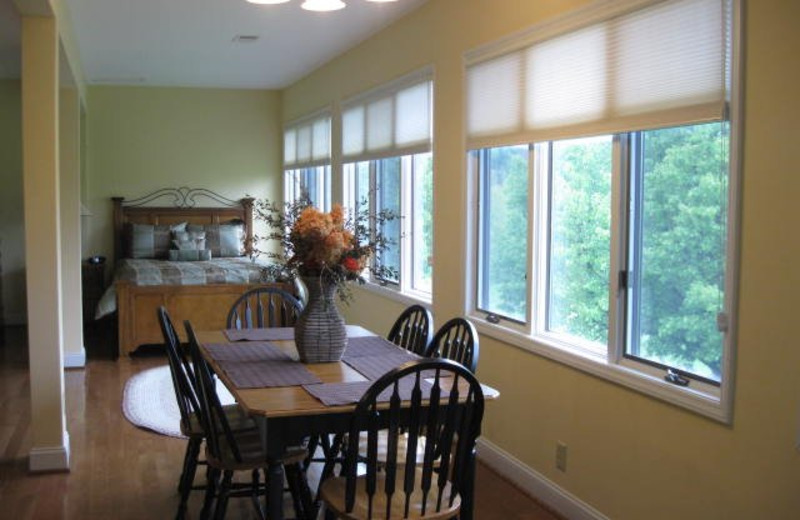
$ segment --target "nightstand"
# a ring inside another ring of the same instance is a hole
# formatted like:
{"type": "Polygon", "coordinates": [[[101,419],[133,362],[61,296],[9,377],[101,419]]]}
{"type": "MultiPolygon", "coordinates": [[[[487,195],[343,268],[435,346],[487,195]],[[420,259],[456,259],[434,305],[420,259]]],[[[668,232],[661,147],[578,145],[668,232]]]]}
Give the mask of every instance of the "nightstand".
{"type": "Polygon", "coordinates": [[[84,325],[89,324],[94,321],[95,309],[105,290],[105,263],[95,264],[84,262],[82,265],[83,318],[84,325]]]}

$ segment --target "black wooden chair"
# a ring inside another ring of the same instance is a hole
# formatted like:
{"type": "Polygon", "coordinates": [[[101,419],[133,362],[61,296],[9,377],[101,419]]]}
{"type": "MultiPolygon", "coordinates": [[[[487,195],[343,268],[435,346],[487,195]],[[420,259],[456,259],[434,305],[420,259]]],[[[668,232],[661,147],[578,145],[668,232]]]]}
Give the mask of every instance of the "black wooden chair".
{"type": "Polygon", "coordinates": [[[397,319],[391,329],[387,337],[388,340],[407,350],[422,356],[426,353],[429,344],[433,333],[433,319],[430,311],[421,305],[412,305],[403,311],[397,319]]]}
{"type": "Polygon", "coordinates": [[[227,329],[243,329],[281,327],[289,327],[294,325],[303,310],[303,304],[289,292],[275,287],[259,287],[248,291],[238,298],[232,306],[227,317],[227,329]]]}
{"type": "Polygon", "coordinates": [[[462,501],[461,490],[471,493],[474,480],[474,462],[475,442],[480,433],[484,402],[480,385],[472,373],[460,364],[444,359],[423,359],[408,363],[386,374],[373,384],[358,403],[350,425],[343,476],[330,478],[321,485],[320,497],[328,511],[340,518],[365,520],[394,518],[444,519],[458,516],[462,501]],[[380,436],[386,436],[388,449],[383,458],[377,454],[380,436]],[[360,439],[365,436],[367,440],[366,459],[358,455],[360,439]],[[358,464],[365,461],[366,474],[358,476],[358,464]],[[386,390],[389,394],[389,403],[381,402],[380,396],[386,390]],[[423,445],[423,461],[417,465],[417,453],[423,445]],[[408,450],[397,449],[404,442],[408,450]],[[428,432],[439,432],[434,437],[428,432]],[[433,380],[429,385],[424,379],[433,380]]]}
{"type": "Polygon", "coordinates": [[[479,338],[473,324],[464,318],[459,317],[450,320],[440,327],[434,336],[424,357],[439,358],[446,358],[460,363],[473,373],[476,371],[479,357],[479,338]]]}
{"type": "MultiPolygon", "coordinates": [[[[180,499],[177,515],[178,520],[185,515],[188,497],[192,489],[199,460],[199,453],[205,434],[199,415],[200,409],[197,390],[194,386],[194,370],[186,354],[179,341],[175,328],[165,307],[161,306],[157,311],[157,315],[164,339],[173,385],[181,419],[180,430],[188,439],[183,465],[178,487],[180,499]]],[[[254,430],[256,426],[252,419],[246,416],[238,405],[223,406],[223,412],[232,428],[237,431],[246,430],[254,430]]]]}
{"type": "MultiPolygon", "coordinates": [[[[214,520],[224,520],[229,498],[234,497],[249,496],[261,519],[267,518],[258,500],[266,487],[260,483],[260,470],[267,470],[267,457],[259,430],[234,430],[218,398],[211,369],[201,354],[196,336],[190,323],[186,320],[185,325],[189,339],[190,351],[194,366],[195,385],[199,390],[200,415],[205,432],[206,446],[206,458],[209,468],[205,499],[200,515],[201,519],[208,518],[215,499],[214,520]],[[232,479],[235,471],[250,471],[252,475],[252,484],[246,487],[233,485],[232,479]]],[[[302,447],[292,447],[287,450],[282,459],[297,519],[311,518],[315,510],[302,467],[303,462],[307,456],[307,450],[302,447]]]]}

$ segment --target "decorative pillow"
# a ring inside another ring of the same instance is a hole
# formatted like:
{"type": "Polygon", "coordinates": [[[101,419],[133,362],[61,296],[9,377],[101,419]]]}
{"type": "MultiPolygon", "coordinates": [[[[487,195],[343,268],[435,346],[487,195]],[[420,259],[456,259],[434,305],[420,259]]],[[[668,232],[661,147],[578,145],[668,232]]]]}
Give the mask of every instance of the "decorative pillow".
{"type": "Polygon", "coordinates": [[[158,225],[154,226],[154,238],[155,258],[167,258],[168,252],[171,248],[171,242],[173,234],[177,232],[185,232],[187,224],[186,222],[181,222],[181,223],[169,225],[158,225]]]}
{"type": "Polygon", "coordinates": [[[174,249],[183,250],[206,250],[206,233],[203,231],[184,231],[182,232],[173,232],[172,236],[173,236],[172,244],[174,249]]]}
{"type": "Polygon", "coordinates": [[[206,235],[206,242],[214,257],[236,257],[244,255],[245,226],[243,222],[239,220],[235,220],[221,225],[213,224],[204,226],[191,224],[187,226],[187,232],[194,232],[205,231],[206,235]]]}
{"type": "Polygon", "coordinates": [[[169,251],[169,261],[206,261],[212,259],[211,251],[206,249],[202,250],[194,249],[173,249],[169,251]]]}
{"type": "Polygon", "coordinates": [[[244,240],[245,236],[243,224],[228,224],[219,226],[219,242],[220,252],[219,256],[224,257],[235,257],[244,255],[244,240]]]}
{"type": "Polygon", "coordinates": [[[166,258],[170,247],[170,240],[172,231],[185,231],[186,222],[172,225],[128,224],[125,229],[124,240],[123,244],[124,248],[123,252],[126,257],[135,258],[166,258]]]}
{"type": "Polygon", "coordinates": [[[135,259],[140,258],[155,258],[154,233],[154,226],[145,224],[132,224],[130,235],[130,257],[135,259]]]}

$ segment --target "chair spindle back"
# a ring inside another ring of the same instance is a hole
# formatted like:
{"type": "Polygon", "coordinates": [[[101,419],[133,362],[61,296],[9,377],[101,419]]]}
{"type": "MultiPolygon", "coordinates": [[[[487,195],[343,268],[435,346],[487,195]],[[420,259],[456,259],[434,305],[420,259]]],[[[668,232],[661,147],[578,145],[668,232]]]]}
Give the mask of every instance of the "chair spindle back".
{"type": "Polygon", "coordinates": [[[433,319],[430,311],[421,305],[412,305],[403,311],[394,324],[387,337],[388,340],[405,349],[419,355],[425,355],[433,334],[433,319]]]}
{"type": "Polygon", "coordinates": [[[384,375],[369,388],[357,405],[350,427],[344,473],[346,478],[345,493],[345,509],[352,513],[356,499],[357,466],[362,460],[359,454],[359,437],[365,431],[367,439],[366,470],[367,517],[391,518],[392,502],[401,501],[405,519],[411,507],[422,508],[416,513],[431,514],[453,506],[459,495],[479,434],[483,414],[484,398],[480,385],[472,373],[457,363],[443,359],[421,359],[406,364],[384,375]],[[380,429],[387,429],[387,451],[385,460],[379,459],[378,446],[380,429]],[[423,464],[417,464],[417,450],[424,450],[423,464]],[[400,442],[407,442],[406,450],[397,450],[400,442]],[[374,510],[385,503],[386,511],[374,510]],[[397,453],[406,453],[401,461],[397,453]]]}
{"type": "Polygon", "coordinates": [[[449,320],[437,331],[425,355],[432,358],[446,358],[460,363],[473,373],[476,371],[479,355],[479,338],[473,324],[467,320],[459,317],[449,320]]]}

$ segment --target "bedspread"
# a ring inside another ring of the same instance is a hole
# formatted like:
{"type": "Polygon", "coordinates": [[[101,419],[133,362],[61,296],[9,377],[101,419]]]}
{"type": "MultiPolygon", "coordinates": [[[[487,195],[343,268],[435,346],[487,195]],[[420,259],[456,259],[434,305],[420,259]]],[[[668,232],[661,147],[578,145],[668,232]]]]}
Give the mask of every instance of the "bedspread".
{"type": "Polygon", "coordinates": [[[117,281],[123,281],[142,286],[181,285],[236,284],[253,284],[261,281],[264,264],[245,257],[217,258],[209,261],[176,262],[164,260],[138,259],[124,259],[118,262],[114,276],[114,281],[106,291],[98,304],[94,319],[99,319],[116,311],[116,295],[115,286],[117,281]]]}

